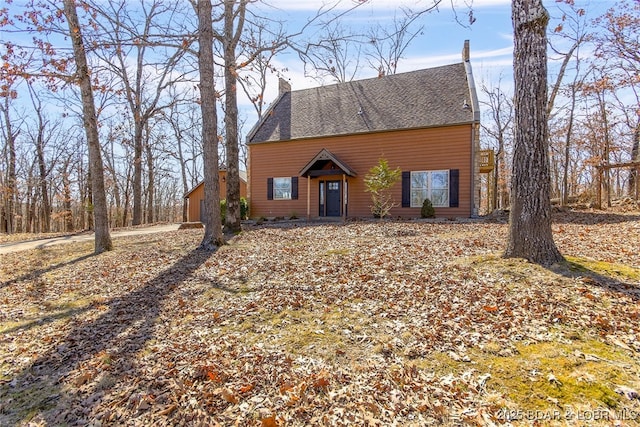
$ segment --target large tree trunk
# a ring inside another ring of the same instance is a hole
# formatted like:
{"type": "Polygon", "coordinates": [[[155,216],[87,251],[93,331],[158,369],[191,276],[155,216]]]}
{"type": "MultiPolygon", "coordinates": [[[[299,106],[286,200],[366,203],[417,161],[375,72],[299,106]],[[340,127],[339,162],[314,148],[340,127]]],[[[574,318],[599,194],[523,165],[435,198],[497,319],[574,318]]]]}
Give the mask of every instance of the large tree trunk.
{"type": "Polygon", "coordinates": [[[243,29],[246,6],[246,0],[240,2],[236,15],[233,5],[237,2],[227,0],[224,4],[224,52],[225,74],[225,117],[226,149],[226,203],[225,232],[236,233],[241,231],[239,160],[238,122],[237,89],[236,48],[243,29]],[[237,28],[234,32],[234,21],[237,14],[238,20],[237,28]]]}
{"type": "Polygon", "coordinates": [[[214,76],[212,12],[211,0],[199,0],[197,5],[199,44],[199,53],[198,60],[199,66],[202,121],[203,163],[204,171],[204,219],[205,231],[203,239],[199,247],[205,250],[215,250],[224,243],[221,220],[219,183],[217,118],[214,76]]]}
{"type": "Polygon", "coordinates": [[[539,264],[550,265],[563,259],[553,240],[551,225],[550,180],[548,150],[547,97],[547,45],[546,30],[549,16],[541,0],[512,0],[512,17],[514,33],[515,127],[515,142],[511,186],[511,206],[508,241],[505,256],[523,258],[539,264]]]}
{"type": "Polygon", "coordinates": [[[76,78],[81,90],[81,95],[83,111],[83,122],[87,138],[91,176],[93,203],[93,211],[95,230],[95,237],[94,252],[99,253],[113,249],[109,231],[108,217],[104,179],[103,164],[101,155],[95,107],[87,61],[80,27],[76,11],[74,0],[64,0],[64,11],[69,27],[77,70],[76,78]]]}

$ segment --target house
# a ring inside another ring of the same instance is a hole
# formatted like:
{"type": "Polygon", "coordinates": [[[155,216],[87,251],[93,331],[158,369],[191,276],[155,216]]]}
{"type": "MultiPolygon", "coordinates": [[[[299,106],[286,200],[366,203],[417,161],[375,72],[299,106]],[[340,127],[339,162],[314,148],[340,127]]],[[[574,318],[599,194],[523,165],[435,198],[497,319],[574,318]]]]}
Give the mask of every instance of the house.
{"type": "Polygon", "coordinates": [[[293,91],[288,83],[281,79],[279,96],[247,136],[248,158],[249,209],[251,217],[305,216],[309,218],[336,217],[371,217],[371,194],[365,191],[364,176],[383,157],[392,169],[400,167],[403,179],[391,189],[397,206],[390,211],[391,217],[418,218],[425,197],[432,201],[437,216],[467,217],[476,215],[479,203],[479,108],[469,56],[469,44],[466,40],[461,63],[382,77],[293,91]]]}
{"type": "MultiPolygon", "coordinates": [[[[195,222],[202,221],[202,216],[204,200],[204,182],[202,181],[185,195],[185,198],[188,202],[188,222],[195,222]]],[[[221,168],[219,171],[220,195],[221,200],[226,198],[226,169],[221,168]]],[[[239,171],[240,177],[240,196],[246,198],[247,196],[247,175],[245,171],[239,171]]]]}

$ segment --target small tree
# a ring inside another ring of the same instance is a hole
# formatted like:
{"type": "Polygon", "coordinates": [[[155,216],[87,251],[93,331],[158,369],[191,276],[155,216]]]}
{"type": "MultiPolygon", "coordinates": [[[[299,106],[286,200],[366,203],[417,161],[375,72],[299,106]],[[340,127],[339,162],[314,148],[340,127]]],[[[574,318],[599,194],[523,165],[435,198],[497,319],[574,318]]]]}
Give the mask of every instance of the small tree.
{"type": "Polygon", "coordinates": [[[421,210],[421,217],[424,218],[434,218],[435,216],[435,210],[430,199],[429,200],[428,198],[424,200],[421,210]]]}
{"type": "Polygon", "coordinates": [[[378,164],[370,169],[364,180],[367,192],[371,193],[372,200],[371,211],[376,218],[383,218],[388,215],[391,209],[398,205],[393,200],[391,189],[399,180],[401,176],[401,170],[398,168],[391,170],[386,159],[380,158],[378,164]]]}

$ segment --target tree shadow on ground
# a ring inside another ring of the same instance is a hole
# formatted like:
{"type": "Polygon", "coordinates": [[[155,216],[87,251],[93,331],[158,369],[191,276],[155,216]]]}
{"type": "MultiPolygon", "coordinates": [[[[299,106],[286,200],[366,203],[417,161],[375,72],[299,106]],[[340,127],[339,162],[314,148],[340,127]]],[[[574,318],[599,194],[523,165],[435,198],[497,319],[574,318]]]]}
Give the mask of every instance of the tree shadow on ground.
{"type": "Polygon", "coordinates": [[[0,282],[0,289],[8,287],[24,281],[31,281],[36,280],[47,273],[70,266],[88,259],[96,255],[94,252],[89,253],[89,254],[78,257],[68,261],[43,268],[37,269],[21,276],[14,278],[4,282],[0,282]]]}
{"type": "Polygon", "coordinates": [[[586,267],[580,263],[566,260],[562,263],[556,264],[546,268],[550,271],[561,276],[572,279],[581,277],[588,279],[587,284],[597,286],[603,289],[623,296],[627,296],[635,302],[640,302],[640,283],[635,283],[631,280],[625,280],[625,278],[615,278],[598,272],[592,269],[586,267]]]}
{"type": "Polygon", "coordinates": [[[569,210],[565,211],[555,212],[552,217],[552,222],[555,224],[576,224],[585,225],[608,224],[615,224],[629,222],[640,221],[640,214],[626,214],[603,211],[593,212],[573,210],[569,210]]]}
{"type": "Polygon", "coordinates": [[[72,399],[64,385],[70,383],[80,386],[83,378],[69,378],[98,354],[108,354],[112,387],[126,375],[130,375],[133,368],[132,361],[150,339],[155,338],[156,327],[164,302],[171,300],[173,294],[179,292],[182,284],[215,253],[201,250],[193,250],[150,280],[129,293],[104,302],[102,306],[105,311],[93,320],[72,319],[75,323],[67,336],[10,381],[3,381],[0,387],[0,425],[15,425],[38,413],[51,425],[85,425],[91,422],[86,418],[91,412],[91,404],[80,413],[68,412],[66,403],[72,399]]]}

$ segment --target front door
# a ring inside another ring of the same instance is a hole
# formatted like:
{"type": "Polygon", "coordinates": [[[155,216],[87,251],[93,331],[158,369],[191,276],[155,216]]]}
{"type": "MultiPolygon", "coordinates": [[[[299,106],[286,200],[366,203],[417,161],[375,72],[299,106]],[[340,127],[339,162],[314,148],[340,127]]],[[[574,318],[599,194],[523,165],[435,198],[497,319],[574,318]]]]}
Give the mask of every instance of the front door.
{"type": "Polygon", "coordinates": [[[337,217],[341,216],[341,196],[340,198],[341,181],[326,181],[326,216],[332,216],[337,217]]]}

